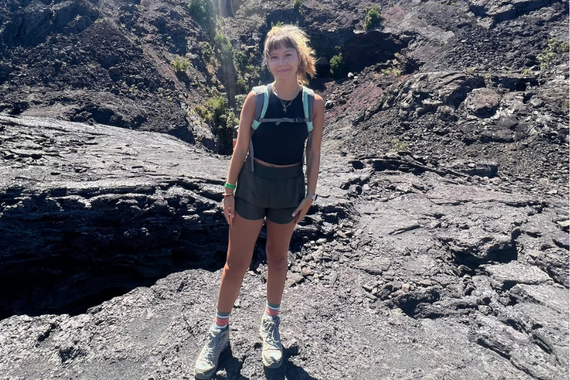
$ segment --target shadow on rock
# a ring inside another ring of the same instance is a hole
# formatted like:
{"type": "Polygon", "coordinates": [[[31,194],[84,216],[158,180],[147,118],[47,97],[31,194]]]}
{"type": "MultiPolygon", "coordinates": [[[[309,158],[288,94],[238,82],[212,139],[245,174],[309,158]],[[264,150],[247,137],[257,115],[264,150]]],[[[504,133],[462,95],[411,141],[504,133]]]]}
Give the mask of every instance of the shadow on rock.
{"type": "MultiPolygon", "coordinates": [[[[297,345],[289,348],[284,348],[284,361],[281,367],[277,369],[268,369],[264,367],[264,375],[267,380],[318,380],[311,376],[303,369],[292,363],[289,359],[290,357],[298,355],[299,351],[297,345]]],[[[240,373],[243,365],[243,361],[241,361],[233,355],[231,344],[221,353],[220,362],[217,375],[213,379],[249,380],[249,378],[245,377],[240,373]],[[220,371],[225,372],[226,376],[219,377],[220,371]]]]}
{"type": "Polygon", "coordinates": [[[270,369],[264,368],[264,373],[267,380],[318,380],[311,376],[303,369],[299,367],[294,364],[289,360],[291,356],[296,356],[299,352],[298,346],[294,346],[289,348],[284,349],[284,361],[281,367],[277,369],[270,369]]]}
{"type": "MultiPolygon", "coordinates": [[[[250,380],[240,374],[240,372],[244,362],[239,361],[233,354],[231,346],[231,342],[226,349],[221,353],[219,365],[217,371],[224,370],[228,375],[227,379],[246,380],[250,380]]],[[[212,379],[218,379],[219,377],[217,375],[212,379]]],[[[221,378],[226,378],[225,376],[221,378]]]]}

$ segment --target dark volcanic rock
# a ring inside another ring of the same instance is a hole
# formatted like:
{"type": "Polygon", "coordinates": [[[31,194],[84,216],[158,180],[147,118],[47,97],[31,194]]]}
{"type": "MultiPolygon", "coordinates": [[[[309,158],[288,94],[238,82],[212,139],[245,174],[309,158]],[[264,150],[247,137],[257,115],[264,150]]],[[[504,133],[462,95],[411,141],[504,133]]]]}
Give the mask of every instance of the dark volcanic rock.
{"type": "MultiPolygon", "coordinates": [[[[420,73],[404,78],[381,91],[371,92],[365,88],[375,87],[365,80],[353,85],[351,95],[361,99],[356,102],[367,104],[365,110],[358,113],[344,113],[342,107],[334,107],[326,112],[330,124],[325,133],[327,140],[324,147],[333,150],[340,149],[360,155],[368,155],[391,151],[411,152],[434,167],[453,167],[468,174],[489,177],[497,176],[510,182],[518,180],[530,179],[536,184],[544,177],[545,190],[567,191],[568,177],[568,136],[567,131],[568,115],[560,113],[560,107],[555,105],[568,97],[560,95],[569,88],[567,82],[549,81],[547,86],[537,86],[537,78],[522,76],[517,78],[518,84],[504,86],[508,77],[501,75],[483,75],[453,72],[420,73]],[[458,162],[466,160],[471,169],[482,168],[492,163],[486,170],[467,170],[457,167],[458,162]],[[547,106],[545,101],[541,102],[544,90],[552,95],[547,106]],[[348,146],[344,140],[350,140],[348,146]]],[[[373,72],[365,72],[364,76],[374,78],[373,72]]]]}
{"type": "MultiPolygon", "coordinates": [[[[266,267],[263,232],[232,316],[230,351],[222,357],[217,378],[358,379],[441,379],[561,379],[568,371],[568,200],[559,194],[538,195],[483,181],[471,184],[469,175],[453,169],[435,169],[409,155],[352,158],[326,154],[323,159],[319,191],[321,196],[295,234],[289,256],[290,270],[284,294],[282,328],[286,360],[281,370],[264,372],[259,356],[261,347],[255,333],[265,298],[266,267]]],[[[66,309],[74,314],[13,315],[0,321],[0,371],[6,379],[90,379],[191,378],[194,361],[212,318],[227,235],[225,224],[217,207],[228,160],[205,154],[166,135],[42,119],[1,118],[3,168],[0,222],[3,288],[19,289],[1,294],[15,312],[66,309]],[[102,299],[133,289],[101,304],[102,299]]]]}
{"type": "Polygon", "coordinates": [[[201,53],[197,42],[200,38],[200,30],[192,21],[185,2],[163,2],[93,1],[60,1],[53,3],[37,0],[29,1],[14,0],[0,5],[0,111],[31,116],[46,116],[66,120],[92,122],[132,129],[167,132],[189,142],[215,149],[214,137],[207,126],[190,109],[204,102],[208,95],[204,88],[208,81],[200,57],[201,53]],[[178,57],[186,57],[191,64],[182,79],[177,76],[171,62],[178,57]]]}
{"type": "MultiPolygon", "coordinates": [[[[319,57],[319,78],[311,84],[327,101],[319,200],[298,227],[291,245],[281,325],[286,361],[279,371],[263,370],[256,330],[265,300],[267,273],[263,230],[231,320],[231,349],[221,360],[217,379],[387,379],[560,380],[568,374],[569,225],[568,198],[568,3],[559,1],[418,1],[382,2],[382,21],[368,32],[363,25],[371,1],[304,0],[297,12],[290,1],[219,1],[221,31],[229,36],[232,46],[247,57],[247,81],[270,80],[258,59],[263,37],[273,22],[299,23],[309,34],[319,57]],[[342,53],[347,77],[330,79],[331,57],[342,53]]],[[[203,60],[204,46],[215,41],[190,17],[186,0],[66,1],[14,0],[0,4],[0,112],[27,117],[0,117],[0,311],[0,379],[188,379],[212,317],[227,243],[227,227],[217,206],[228,160],[201,151],[175,138],[147,131],[167,132],[189,142],[216,148],[212,134],[193,108],[218,91],[226,92],[233,106],[238,89],[230,67],[217,72],[203,60]],[[176,57],[186,57],[190,65],[184,73],[176,73],[170,62],[176,57]]]]}
{"type": "Polygon", "coordinates": [[[83,307],[85,299],[102,299],[140,284],[150,283],[177,268],[219,266],[225,249],[220,243],[226,235],[217,207],[221,198],[218,189],[225,172],[224,162],[208,156],[183,143],[165,135],[146,133],[135,134],[126,130],[30,118],[14,119],[3,117],[0,122],[3,128],[0,153],[3,163],[0,200],[2,207],[0,215],[1,289],[13,289],[0,295],[0,309],[3,317],[12,313],[68,310],[75,312],[83,307]]]}

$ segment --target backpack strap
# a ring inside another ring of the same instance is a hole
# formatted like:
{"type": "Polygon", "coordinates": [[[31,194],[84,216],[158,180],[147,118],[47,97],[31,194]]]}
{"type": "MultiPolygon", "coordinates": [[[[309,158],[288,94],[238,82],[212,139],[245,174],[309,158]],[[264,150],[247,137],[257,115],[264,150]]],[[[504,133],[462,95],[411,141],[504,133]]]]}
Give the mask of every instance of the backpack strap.
{"type": "Polygon", "coordinates": [[[287,123],[307,123],[309,119],[303,118],[298,117],[296,118],[264,118],[260,121],[265,122],[273,122],[277,125],[284,122],[287,123]]]}
{"type": "Polygon", "coordinates": [[[251,127],[250,135],[249,150],[251,169],[252,173],[254,170],[254,151],[252,139],[252,135],[262,122],[267,110],[269,101],[269,94],[271,90],[271,84],[264,86],[255,86],[252,91],[253,91],[256,97],[256,106],[254,116],[251,127]]]}
{"type": "Polygon", "coordinates": [[[269,96],[269,91],[271,91],[271,83],[266,86],[258,86],[254,87],[252,91],[255,93],[256,99],[256,105],[254,117],[252,124],[252,129],[256,130],[263,121],[262,120],[267,110],[269,101],[268,102],[269,96]]]}
{"type": "Polygon", "coordinates": [[[307,125],[307,129],[309,133],[313,131],[313,122],[314,96],[314,91],[304,86],[303,87],[303,104],[304,114],[306,121],[307,125]]]}
{"type": "Polygon", "coordinates": [[[309,133],[313,131],[313,120],[314,98],[314,91],[304,86],[302,88],[302,97],[303,109],[305,118],[264,118],[268,107],[270,90],[272,91],[270,83],[266,86],[257,86],[253,88],[253,90],[256,96],[256,107],[254,117],[252,124],[252,129],[256,130],[262,122],[275,122],[279,125],[281,122],[298,123],[307,123],[307,129],[309,133]]]}

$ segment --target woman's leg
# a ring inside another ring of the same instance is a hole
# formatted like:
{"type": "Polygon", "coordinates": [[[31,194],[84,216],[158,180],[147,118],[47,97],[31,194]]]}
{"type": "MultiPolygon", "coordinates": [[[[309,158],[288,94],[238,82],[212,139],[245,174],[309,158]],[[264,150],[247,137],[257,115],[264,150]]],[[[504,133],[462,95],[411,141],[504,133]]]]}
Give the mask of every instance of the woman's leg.
{"type": "Polygon", "coordinates": [[[250,220],[242,218],[239,214],[236,214],[229,231],[229,239],[226,263],[223,270],[218,299],[217,308],[219,312],[228,313],[230,312],[239,293],[244,274],[250,266],[253,252],[256,241],[264,221],[263,219],[255,220],[250,220]]]}
{"type": "Polygon", "coordinates": [[[295,225],[294,221],[287,224],[279,224],[267,219],[267,237],[266,248],[268,268],[267,281],[267,297],[266,310],[261,319],[260,334],[262,341],[262,359],[263,365],[267,368],[277,368],[281,366],[283,355],[283,349],[280,338],[279,328],[280,320],[278,315],[278,311],[282,296],[288,268],[287,257],[290,241],[295,225]]]}
{"type": "Polygon", "coordinates": [[[244,275],[250,264],[255,243],[263,223],[263,219],[255,220],[245,219],[236,214],[229,232],[229,240],[227,258],[221,281],[217,306],[217,314],[216,323],[210,328],[206,342],[196,361],[195,368],[195,379],[210,379],[215,373],[220,355],[229,343],[229,330],[227,326],[229,314],[238,295],[244,275]],[[223,320],[227,327],[222,327],[217,323],[223,320]]]}
{"type": "Polygon", "coordinates": [[[267,219],[267,234],[266,249],[268,269],[267,280],[267,301],[272,304],[279,305],[281,301],[288,268],[288,254],[290,242],[296,223],[293,221],[287,224],[280,224],[273,222],[267,219]]]}

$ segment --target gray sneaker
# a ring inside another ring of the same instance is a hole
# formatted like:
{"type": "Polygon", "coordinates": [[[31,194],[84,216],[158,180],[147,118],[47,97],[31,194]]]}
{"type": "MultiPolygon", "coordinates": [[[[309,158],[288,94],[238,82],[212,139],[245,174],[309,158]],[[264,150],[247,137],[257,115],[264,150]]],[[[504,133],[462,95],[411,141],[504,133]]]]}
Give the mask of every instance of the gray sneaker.
{"type": "Polygon", "coordinates": [[[262,361],[264,366],[272,369],[281,367],[283,354],[283,349],[280,338],[279,329],[280,320],[278,316],[271,316],[264,314],[261,319],[260,334],[263,343],[262,348],[262,361]]]}
{"type": "Polygon", "coordinates": [[[215,374],[218,364],[219,357],[223,350],[228,346],[229,340],[229,327],[223,330],[216,327],[215,322],[209,329],[207,340],[196,361],[195,368],[195,378],[200,380],[209,379],[215,374]]]}

